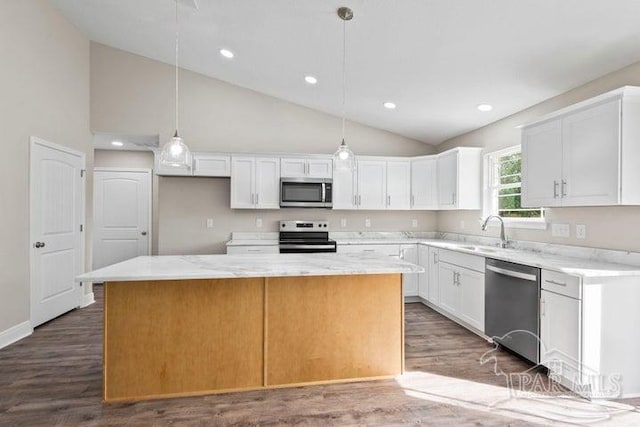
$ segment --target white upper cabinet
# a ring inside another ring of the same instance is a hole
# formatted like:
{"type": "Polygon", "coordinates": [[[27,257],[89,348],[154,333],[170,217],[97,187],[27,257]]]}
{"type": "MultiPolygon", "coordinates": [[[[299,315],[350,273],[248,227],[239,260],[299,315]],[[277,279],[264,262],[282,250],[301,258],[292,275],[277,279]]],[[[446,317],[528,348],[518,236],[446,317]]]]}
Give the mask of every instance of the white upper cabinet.
{"type": "Polygon", "coordinates": [[[387,177],[387,169],[385,161],[377,160],[357,160],[357,188],[358,190],[357,201],[359,209],[378,210],[384,210],[387,206],[387,193],[386,189],[387,177]]]}
{"type": "Polygon", "coordinates": [[[443,210],[458,209],[481,209],[481,148],[468,148],[456,148],[437,155],[438,208],[443,210]]]}
{"type": "Polygon", "coordinates": [[[357,173],[352,171],[336,170],[333,175],[332,200],[334,210],[341,209],[348,210],[357,209],[357,173]]]}
{"type": "Polygon", "coordinates": [[[640,204],[640,170],[637,166],[640,162],[640,88],[625,87],[569,107],[541,118],[538,122],[524,126],[522,133],[523,170],[522,203],[526,207],[634,205],[640,204]]]}
{"type": "Polygon", "coordinates": [[[290,178],[310,177],[315,178],[332,178],[332,158],[311,158],[289,157],[281,157],[281,165],[280,176],[290,178]]]}
{"type": "Polygon", "coordinates": [[[230,177],[231,173],[231,159],[229,155],[220,155],[205,153],[193,153],[193,175],[196,176],[219,177],[230,177]]]}
{"type": "Polygon", "coordinates": [[[387,197],[387,208],[395,210],[405,210],[411,208],[410,198],[411,180],[411,161],[391,161],[387,162],[387,181],[386,185],[387,197]]]}
{"type": "Polygon", "coordinates": [[[411,160],[411,208],[418,210],[426,210],[437,209],[438,205],[437,190],[437,156],[429,156],[411,160]]]}
{"type": "Polygon", "coordinates": [[[236,209],[279,209],[279,180],[280,162],[278,158],[245,157],[233,156],[231,164],[231,208],[236,209]]]}
{"type": "Polygon", "coordinates": [[[560,201],[562,161],[562,128],[560,120],[554,120],[526,128],[522,133],[522,206],[531,207],[548,207],[560,205],[560,201]],[[543,168],[536,166],[543,164],[543,168]]]}

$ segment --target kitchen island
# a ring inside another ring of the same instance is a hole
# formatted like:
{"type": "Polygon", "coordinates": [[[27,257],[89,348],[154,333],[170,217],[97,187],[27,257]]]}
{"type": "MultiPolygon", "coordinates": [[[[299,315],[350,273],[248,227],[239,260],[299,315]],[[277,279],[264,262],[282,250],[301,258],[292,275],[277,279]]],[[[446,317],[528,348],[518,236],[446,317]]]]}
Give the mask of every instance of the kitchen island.
{"type": "Polygon", "coordinates": [[[421,267],[390,257],[366,254],[334,254],[299,254],[172,256],[139,257],[79,276],[78,282],[105,282],[103,399],[107,402],[205,394],[212,393],[380,378],[401,374],[403,370],[403,300],[401,274],[421,272],[421,267]]]}

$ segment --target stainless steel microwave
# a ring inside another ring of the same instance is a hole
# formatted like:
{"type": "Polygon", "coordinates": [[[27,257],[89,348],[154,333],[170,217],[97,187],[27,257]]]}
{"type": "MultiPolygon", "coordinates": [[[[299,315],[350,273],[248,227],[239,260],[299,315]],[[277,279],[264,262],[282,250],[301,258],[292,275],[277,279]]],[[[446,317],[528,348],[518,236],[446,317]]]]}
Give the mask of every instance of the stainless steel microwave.
{"type": "Polygon", "coordinates": [[[281,178],[280,185],[280,207],[325,208],[332,208],[332,179],[324,178],[281,178]]]}

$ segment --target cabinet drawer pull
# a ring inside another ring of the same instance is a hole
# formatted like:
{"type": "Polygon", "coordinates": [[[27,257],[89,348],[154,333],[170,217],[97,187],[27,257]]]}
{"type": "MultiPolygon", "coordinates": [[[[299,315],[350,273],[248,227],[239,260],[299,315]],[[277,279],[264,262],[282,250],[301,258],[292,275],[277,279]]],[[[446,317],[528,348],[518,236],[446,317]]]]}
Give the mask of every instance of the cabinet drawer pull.
{"type": "Polygon", "coordinates": [[[567,287],[567,283],[565,282],[561,282],[553,280],[545,279],[545,282],[551,284],[559,286],[567,287]]]}
{"type": "Polygon", "coordinates": [[[375,249],[365,249],[362,251],[367,252],[375,252],[375,249]]]}

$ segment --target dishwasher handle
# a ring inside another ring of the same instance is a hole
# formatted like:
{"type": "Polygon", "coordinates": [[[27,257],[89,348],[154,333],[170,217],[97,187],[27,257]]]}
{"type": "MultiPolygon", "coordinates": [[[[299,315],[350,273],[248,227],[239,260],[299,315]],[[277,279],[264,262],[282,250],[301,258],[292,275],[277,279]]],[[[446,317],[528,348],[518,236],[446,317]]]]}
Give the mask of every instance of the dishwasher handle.
{"type": "Polygon", "coordinates": [[[486,269],[487,269],[496,273],[512,277],[529,281],[537,282],[537,276],[533,274],[530,274],[514,271],[501,268],[490,265],[486,265],[486,269]]]}

